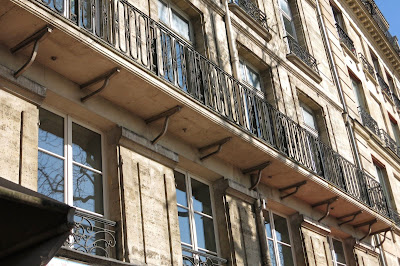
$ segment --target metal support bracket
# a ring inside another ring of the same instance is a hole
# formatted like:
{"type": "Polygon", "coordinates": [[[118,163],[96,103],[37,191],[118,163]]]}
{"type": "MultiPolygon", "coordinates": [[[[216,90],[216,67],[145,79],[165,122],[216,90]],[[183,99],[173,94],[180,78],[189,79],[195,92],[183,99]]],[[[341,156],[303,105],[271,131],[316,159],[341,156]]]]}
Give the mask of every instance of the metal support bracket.
{"type": "Polygon", "coordinates": [[[292,192],[280,197],[281,199],[281,200],[293,195],[297,193],[300,187],[306,184],[307,182],[305,179],[304,181],[293,184],[279,189],[280,193],[281,192],[291,189],[295,188],[296,189],[292,192]]]}
{"type": "Polygon", "coordinates": [[[361,211],[359,211],[352,213],[342,216],[336,218],[339,220],[353,216],[351,219],[344,221],[338,224],[340,226],[347,223],[351,222],[355,220],[357,216],[363,213],[363,211],[359,210],[361,211]]]}
{"type": "Polygon", "coordinates": [[[182,109],[182,107],[178,105],[166,111],[151,117],[145,120],[145,124],[149,124],[162,118],[165,118],[162,131],[160,133],[152,142],[153,145],[157,143],[162,136],[164,136],[167,131],[169,122],[170,115],[171,116],[178,112],[182,109]]]}
{"type": "MultiPolygon", "coordinates": [[[[382,246],[385,241],[387,237],[387,234],[388,232],[393,230],[393,229],[389,227],[390,228],[383,229],[372,233],[369,235],[373,235],[378,234],[384,232],[384,239],[374,247],[376,248],[380,248],[378,247],[382,246]]],[[[378,237],[380,241],[380,237],[378,235],[378,237]]]]}
{"type": "Polygon", "coordinates": [[[86,88],[92,85],[104,80],[104,82],[102,86],[98,89],[81,98],[81,102],[85,102],[86,101],[91,97],[99,93],[107,87],[111,78],[117,74],[120,73],[120,68],[117,67],[113,69],[79,86],[81,90],[86,88]]]}
{"type": "Polygon", "coordinates": [[[361,241],[367,237],[371,235],[371,233],[372,225],[376,223],[377,221],[377,219],[375,219],[359,224],[353,226],[354,228],[358,228],[368,225],[368,230],[367,234],[362,237],[359,241],[361,241]]]}
{"type": "Polygon", "coordinates": [[[261,179],[262,170],[271,164],[270,160],[259,165],[246,169],[242,170],[243,175],[244,174],[247,174],[256,171],[258,171],[256,182],[248,189],[251,190],[255,189],[258,185],[261,179]]]}
{"type": "Polygon", "coordinates": [[[226,137],[228,138],[225,138],[216,142],[201,148],[199,148],[199,152],[203,152],[211,148],[218,146],[217,150],[210,153],[201,157],[200,160],[203,160],[207,158],[220,152],[222,148],[222,144],[223,145],[232,139],[231,137],[226,137]]]}
{"type": "Polygon", "coordinates": [[[329,216],[330,210],[334,208],[332,208],[330,207],[332,203],[333,203],[338,200],[338,196],[331,198],[318,203],[312,205],[311,207],[314,208],[323,205],[327,204],[325,214],[317,221],[320,222],[328,216],[329,216]]]}
{"type": "Polygon", "coordinates": [[[14,77],[17,78],[21,75],[32,65],[36,58],[38,51],[39,47],[39,43],[44,40],[45,36],[49,33],[51,33],[53,29],[49,26],[47,24],[45,27],[38,31],[33,34],[9,50],[13,54],[26,47],[32,43],[33,41],[34,43],[33,48],[30,56],[27,62],[18,70],[14,73],[14,77]]]}

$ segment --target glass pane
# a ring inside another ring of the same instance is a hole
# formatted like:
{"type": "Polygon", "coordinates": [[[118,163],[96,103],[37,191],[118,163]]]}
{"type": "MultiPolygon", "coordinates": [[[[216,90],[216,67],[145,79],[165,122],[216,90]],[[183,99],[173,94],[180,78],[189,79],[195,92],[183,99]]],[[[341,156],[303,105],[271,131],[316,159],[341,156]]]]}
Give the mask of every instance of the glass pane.
{"type": "Polygon", "coordinates": [[[167,5],[163,2],[162,1],[158,1],[158,13],[160,20],[169,25],[168,13],[168,9],[167,5]]]}
{"type": "Polygon", "coordinates": [[[38,192],[44,195],[64,203],[64,160],[54,157],[40,151],[38,153],[38,192]]]}
{"type": "Polygon", "coordinates": [[[285,28],[286,33],[292,37],[296,40],[297,40],[296,37],[293,24],[291,20],[290,20],[284,16],[282,16],[283,18],[283,20],[285,28]]]}
{"type": "Polygon", "coordinates": [[[287,16],[291,17],[291,14],[289,5],[287,0],[279,0],[280,7],[282,11],[284,11],[287,15],[287,16]]]}
{"type": "Polygon", "coordinates": [[[363,100],[361,92],[359,87],[359,83],[356,80],[352,79],[352,86],[354,91],[355,97],[356,102],[357,106],[361,106],[364,110],[365,109],[363,100]]]}
{"type": "Polygon", "coordinates": [[[251,85],[255,88],[259,90],[261,89],[260,77],[258,73],[254,71],[250,68],[246,68],[248,69],[248,80],[251,85]]]}
{"type": "Polygon", "coordinates": [[[269,212],[266,212],[268,213],[264,216],[265,220],[265,225],[267,236],[268,238],[272,238],[272,233],[270,220],[269,216],[269,212]]]}
{"type": "Polygon", "coordinates": [[[64,119],[57,115],[44,109],[39,109],[39,119],[40,123],[39,125],[38,142],[38,146],[41,148],[61,156],[64,156],[64,119]]]}
{"type": "Polygon", "coordinates": [[[305,124],[311,128],[317,131],[317,127],[316,122],[314,116],[314,114],[310,111],[303,107],[302,108],[303,112],[303,116],[305,124]]]}
{"type": "Polygon", "coordinates": [[[193,209],[196,211],[201,212],[207,214],[211,216],[212,215],[211,206],[210,194],[209,190],[209,186],[202,183],[194,179],[191,179],[192,191],[193,209]]]}
{"type": "Polygon", "coordinates": [[[73,205],[80,208],[93,212],[103,214],[103,188],[102,175],[93,172],[87,169],[74,165],[73,168],[73,205]]]}
{"type": "Polygon", "coordinates": [[[207,217],[197,214],[195,214],[195,223],[196,229],[197,243],[200,248],[216,252],[216,247],[214,231],[213,220],[207,217]]]}
{"type": "Polygon", "coordinates": [[[179,172],[175,171],[174,170],[175,183],[176,189],[176,193],[177,203],[182,205],[186,207],[188,206],[187,203],[186,183],[185,179],[185,175],[179,172]]]}
{"type": "Polygon", "coordinates": [[[335,258],[336,256],[336,262],[343,263],[345,264],[346,263],[345,259],[344,250],[342,244],[343,243],[337,240],[333,239],[332,240],[334,248],[335,258]]]}
{"type": "Polygon", "coordinates": [[[291,249],[290,247],[283,245],[278,243],[278,246],[279,258],[281,266],[294,266],[293,261],[291,249]]]}
{"type": "Polygon", "coordinates": [[[189,220],[189,215],[188,210],[184,209],[185,208],[178,207],[178,215],[180,232],[181,242],[188,243],[186,244],[191,244],[191,238],[189,220]]]}
{"type": "Polygon", "coordinates": [[[275,252],[274,249],[273,242],[272,240],[268,240],[268,245],[270,257],[272,266],[276,266],[277,265],[275,252]]]}
{"type": "Polygon", "coordinates": [[[101,148],[101,138],[100,134],[96,133],[77,124],[73,123],[72,126],[72,138],[73,146],[72,144],[73,156],[73,161],[77,162],[84,165],[95,169],[101,171],[102,167],[101,148]]]}
{"type": "Polygon", "coordinates": [[[285,218],[275,214],[273,214],[273,216],[275,228],[276,237],[277,241],[283,242],[289,244],[290,244],[290,241],[289,234],[287,226],[287,222],[285,218]]]}
{"type": "Polygon", "coordinates": [[[189,23],[178,14],[176,12],[172,11],[172,23],[171,27],[182,36],[188,40],[190,40],[189,29],[189,23]]]}

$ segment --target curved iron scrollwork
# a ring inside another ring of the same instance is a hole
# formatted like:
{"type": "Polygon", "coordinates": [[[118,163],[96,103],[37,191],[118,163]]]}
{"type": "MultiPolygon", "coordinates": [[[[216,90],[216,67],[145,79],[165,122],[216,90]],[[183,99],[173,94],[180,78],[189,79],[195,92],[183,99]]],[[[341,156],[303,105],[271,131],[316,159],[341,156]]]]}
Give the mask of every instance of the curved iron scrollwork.
{"type": "Polygon", "coordinates": [[[188,248],[182,247],[182,249],[183,265],[188,266],[220,266],[224,265],[227,261],[227,260],[205,253],[192,250],[188,248]]]}
{"type": "Polygon", "coordinates": [[[262,26],[268,30],[267,19],[266,14],[259,9],[251,0],[234,0],[230,2],[236,4],[246,12],[250,17],[256,21],[262,26]]]}
{"type": "Polygon", "coordinates": [[[115,228],[116,223],[96,216],[92,214],[88,214],[81,211],[76,211],[76,214],[74,218],[74,227],[72,230],[71,236],[68,238],[64,245],[72,249],[86,253],[107,257],[110,257],[111,248],[114,248],[116,244],[115,233],[114,226],[115,228]]]}
{"type": "Polygon", "coordinates": [[[294,54],[317,73],[319,73],[319,71],[317,66],[317,62],[315,58],[302,47],[301,46],[294,38],[290,36],[286,36],[287,43],[289,50],[289,54],[294,54]]]}
{"type": "Polygon", "coordinates": [[[337,22],[336,25],[338,33],[340,39],[353,54],[356,55],[356,50],[354,44],[354,43],[348,35],[344,30],[344,28],[343,30],[337,22]]]}

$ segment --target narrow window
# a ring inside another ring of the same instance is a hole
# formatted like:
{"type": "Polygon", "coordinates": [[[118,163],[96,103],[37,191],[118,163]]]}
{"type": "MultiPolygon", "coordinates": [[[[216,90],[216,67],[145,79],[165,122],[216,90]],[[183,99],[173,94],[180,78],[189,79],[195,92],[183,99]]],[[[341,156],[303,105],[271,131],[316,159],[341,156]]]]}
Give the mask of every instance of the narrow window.
{"type": "Polygon", "coordinates": [[[290,0],[279,0],[279,3],[282,22],[283,23],[286,34],[287,35],[291,37],[293,39],[297,41],[297,37],[295,27],[294,21],[289,3],[290,0]]]}
{"type": "Polygon", "coordinates": [[[373,161],[376,171],[378,179],[379,182],[382,187],[387,203],[390,208],[391,205],[392,195],[387,185],[387,174],[385,168],[385,166],[379,162],[375,160],[373,160],[373,161]]]}
{"type": "Polygon", "coordinates": [[[346,266],[346,261],[344,252],[343,243],[340,241],[334,238],[330,237],[328,237],[330,245],[331,252],[333,260],[333,265],[336,266],[346,266]]]}
{"type": "Polygon", "coordinates": [[[260,75],[249,63],[242,60],[240,60],[241,75],[241,79],[246,83],[252,87],[260,91],[261,91],[261,80],[260,75]]]}
{"type": "Polygon", "coordinates": [[[395,91],[395,88],[393,79],[387,72],[386,74],[387,78],[390,91],[394,94],[397,95],[395,91]]]}
{"type": "Polygon", "coordinates": [[[340,28],[344,29],[344,26],[342,14],[336,7],[332,6],[331,6],[333,14],[334,19],[336,23],[336,24],[340,26],[340,28]]]}
{"type": "Polygon", "coordinates": [[[177,8],[171,7],[171,5],[169,2],[159,1],[158,3],[158,7],[159,19],[165,24],[177,33],[183,37],[187,40],[191,40],[190,33],[190,28],[189,19],[184,16],[177,8]]]}
{"type": "Polygon", "coordinates": [[[350,77],[354,95],[357,107],[361,107],[364,110],[366,110],[366,106],[362,89],[362,85],[361,85],[360,81],[350,74],[350,77]]]}
{"type": "Polygon", "coordinates": [[[400,132],[397,121],[395,120],[390,116],[389,115],[391,127],[392,129],[393,135],[395,139],[397,146],[400,146],[400,132]]]}
{"type": "Polygon", "coordinates": [[[289,227],[287,219],[270,211],[266,211],[265,218],[265,226],[268,243],[268,246],[272,265],[281,266],[293,266],[293,257],[289,232],[289,227]]]}
{"type": "Polygon", "coordinates": [[[371,56],[373,64],[375,71],[378,75],[381,75],[380,65],[378,60],[376,56],[371,51],[371,56]]]}
{"type": "Polygon", "coordinates": [[[317,135],[320,134],[317,132],[319,132],[315,115],[312,109],[303,103],[301,103],[302,115],[303,115],[304,123],[309,130],[313,133],[317,135]]]}

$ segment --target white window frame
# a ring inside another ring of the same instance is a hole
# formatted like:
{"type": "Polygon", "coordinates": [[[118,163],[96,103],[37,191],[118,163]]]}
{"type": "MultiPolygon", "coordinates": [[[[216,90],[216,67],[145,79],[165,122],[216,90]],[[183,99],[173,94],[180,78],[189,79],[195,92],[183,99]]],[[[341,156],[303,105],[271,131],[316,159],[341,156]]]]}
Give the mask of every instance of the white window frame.
{"type": "MultiPolygon", "coordinates": [[[[168,12],[168,23],[167,23],[163,21],[159,18],[159,22],[178,35],[184,40],[188,42],[189,44],[193,45],[194,43],[194,35],[192,24],[189,16],[186,14],[179,8],[168,0],[157,0],[157,5],[161,3],[159,2],[163,3],[167,6],[168,12]],[[174,12],[179,15],[183,19],[187,21],[189,29],[189,39],[188,39],[180,33],[174,29],[172,27],[172,12],[174,12]]],[[[159,7],[157,6],[157,11],[159,7]]]]}
{"type": "Polygon", "coordinates": [[[108,205],[105,199],[108,193],[106,183],[106,167],[104,155],[105,140],[104,136],[102,132],[85,123],[81,121],[78,121],[74,118],[50,107],[40,107],[47,111],[59,116],[63,118],[64,124],[63,123],[64,131],[64,157],[53,153],[42,148],[38,147],[38,151],[42,152],[46,154],[62,160],[64,161],[64,203],[74,207],[79,210],[83,212],[88,213],[100,217],[105,217],[105,214],[108,213],[108,205]],[[73,205],[73,164],[91,171],[95,173],[101,174],[102,178],[103,199],[103,214],[90,211],[73,205]],[[102,167],[101,171],[92,168],[73,161],[72,142],[72,123],[76,124],[94,132],[100,135],[101,141],[101,153],[102,167]]]}
{"type": "MultiPolygon", "coordinates": [[[[283,32],[284,32],[286,36],[288,35],[297,41],[297,35],[294,23],[293,18],[292,10],[291,10],[289,2],[290,0],[278,0],[278,5],[280,12],[281,16],[281,20],[283,28],[283,32]],[[283,17],[287,18],[290,22],[294,36],[290,35],[286,30],[286,29],[283,17]],[[287,2],[287,6],[288,4],[290,14],[288,14],[281,8],[280,1],[284,1],[287,2]]],[[[292,1],[294,0],[291,0],[292,1]]]]}
{"type": "Polygon", "coordinates": [[[330,236],[328,236],[328,239],[331,253],[333,264],[333,266],[346,266],[348,265],[347,261],[348,261],[345,250],[344,245],[342,240],[338,238],[330,236]],[[346,264],[340,263],[336,261],[335,251],[334,248],[333,244],[333,240],[334,240],[338,241],[342,243],[343,253],[345,258],[346,264]]]}
{"type": "Polygon", "coordinates": [[[302,115],[304,125],[308,131],[317,137],[319,136],[319,132],[318,123],[314,110],[309,107],[309,106],[302,102],[300,102],[300,104],[302,115]],[[304,112],[303,110],[305,110],[312,115],[313,120],[316,127],[316,129],[313,128],[308,125],[305,121],[304,112]]]}
{"type": "Polygon", "coordinates": [[[181,242],[182,247],[190,248],[195,251],[197,251],[213,255],[218,256],[220,252],[218,243],[217,224],[215,217],[214,204],[214,197],[211,183],[194,175],[191,173],[182,169],[174,169],[174,171],[178,172],[185,176],[186,192],[186,198],[188,207],[186,207],[177,203],[177,206],[182,208],[188,210],[189,220],[189,227],[192,244],[181,242]],[[196,213],[211,218],[213,222],[215,243],[216,247],[216,252],[197,247],[197,235],[194,214],[196,213]],[[198,211],[194,211],[193,207],[191,183],[191,179],[194,179],[208,186],[209,188],[210,200],[211,204],[211,208],[212,218],[208,215],[203,213],[199,213],[198,211]]]}
{"type": "Polygon", "coordinates": [[[271,226],[271,231],[272,239],[268,237],[267,231],[266,233],[267,241],[267,245],[269,245],[268,240],[272,240],[274,247],[274,252],[276,264],[278,266],[282,266],[279,258],[279,254],[278,243],[287,246],[291,249],[293,265],[295,266],[297,265],[296,260],[295,254],[296,255],[294,251],[293,244],[292,233],[290,229],[290,224],[287,215],[282,215],[284,214],[268,209],[266,214],[264,211],[264,215],[269,215],[269,219],[271,226]],[[290,245],[287,245],[289,244],[283,242],[277,241],[276,237],[275,228],[275,223],[273,219],[273,214],[275,214],[282,217],[286,219],[286,223],[289,235],[290,245]]]}
{"type": "Polygon", "coordinates": [[[252,64],[245,60],[241,59],[239,59],[240,65],[244,68],[245,76],[243,77],[241,72],[241,79],[244,83],[257,91],[261,92],[263,89],[263,81],[261,76],[258,70],[252,64]],[[248,73],[249,69],[253,72],[257,74],[259,79],[260,85],[260,87],[258,88],[251,85],[248,80],[248,73]]]}

